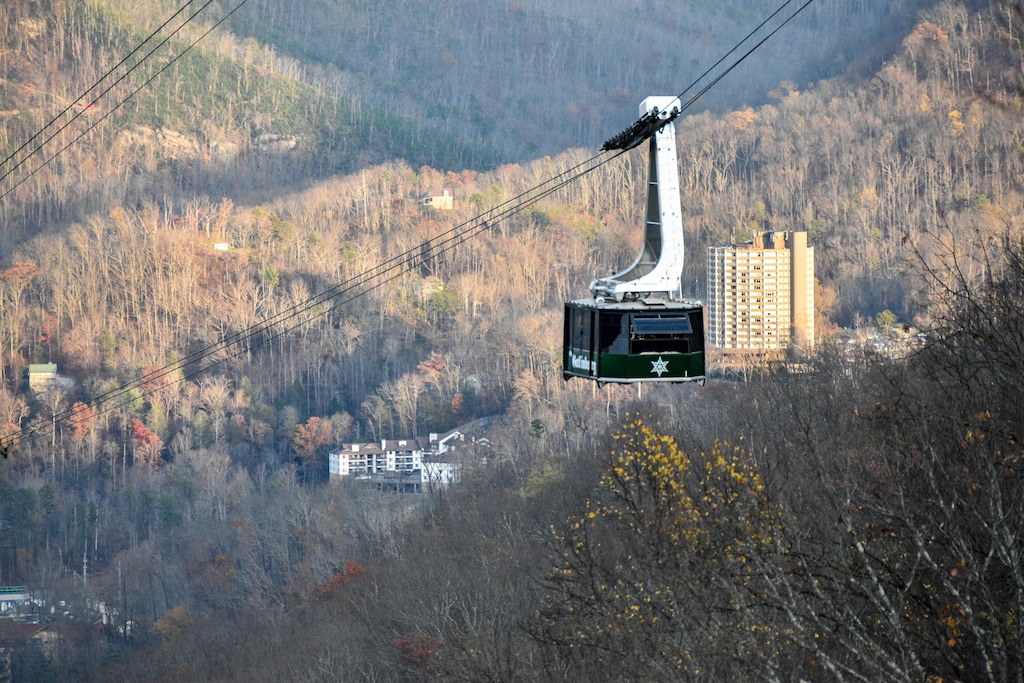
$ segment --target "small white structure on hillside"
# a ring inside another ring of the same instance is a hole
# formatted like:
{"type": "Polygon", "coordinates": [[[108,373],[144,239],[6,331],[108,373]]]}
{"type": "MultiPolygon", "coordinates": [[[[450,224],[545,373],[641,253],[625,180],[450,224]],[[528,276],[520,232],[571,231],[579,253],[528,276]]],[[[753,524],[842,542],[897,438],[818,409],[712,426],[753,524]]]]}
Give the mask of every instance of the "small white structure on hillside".
{"type": "Polygon", "coordinates": [[[449,211],[454,210],[454,198],[450,189],[444,188],[445,189],[431,191],[422,198],[423,205],[435,209],[449,211]]]}
{"type": "Polygon", "coordinates": [[[72,389],[76,383],[75,378],[58,374],[58,367],[56,363],[46,363],[29,365],[28,380],[30,390],[37,393],[43,393],[55,389],[72,389]]]}

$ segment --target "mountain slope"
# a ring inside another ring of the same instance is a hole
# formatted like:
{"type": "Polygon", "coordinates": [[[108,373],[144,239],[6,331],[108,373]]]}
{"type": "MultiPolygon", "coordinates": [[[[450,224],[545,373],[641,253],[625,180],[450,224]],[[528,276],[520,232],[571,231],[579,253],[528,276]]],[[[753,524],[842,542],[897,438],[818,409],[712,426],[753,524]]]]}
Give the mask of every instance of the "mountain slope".
{"type": "MultiPolygon", "coordinates": [[[[401,114],[334,93],[284,71],[302,71],[298,66],[275,57],[272,49],[241,42],[226,34],[210,36],[188,49],[210,25],[200,21],[218,18],[206,12],[161,47],[155,39],[121,65],[117,64],[149,36],[150,27],[140,24],[130,10],[108,2],[44,1],[0,6],[0,155],[9,161],[1,168],[9,229],[0,242],[8,250],[18,237],[93,211],[108,211],[112,205],[140,205],[158,196],[182,198],[194,193],[241,196],[256,190],[273,194],[316,178],[399,157],[417,165],[458,159],[468,164],[492,164],[497,155],[484,145],[467,146],[458,137],[417,125],[401,114]]],[[[166,3],[166,14],[144,11],[145,17],[173,15],[172,3],[166,3]]]]}
{"type": "MultiPolygon", "coordinates": [[[[579,146],[594,147],[635,119],[635,104],[649,94],[678,94],[781,5],[771,0],[681,3],[650,0],[546,3],[535,0],[508,2],[504,0],[424,2],[419,0],[288,3],[288,8],[270,0],[253,0],[232,24],[237,35],[249,35],[300,61],[337,69],[365,101],[381,102],[428,125],[503,150],[507,160],[520,160],[579,146]]],[[[706,96],[706,105],[718,110],[763,103],[782,80],[803,85],[825,78],[869,75],[912,27],[917,10],[937,4],[926,0],[891,4],[848,1],[812,4],[706,96]]],[[[800,5],[794,2],[765,27],[769,31],[800,5]]]]}

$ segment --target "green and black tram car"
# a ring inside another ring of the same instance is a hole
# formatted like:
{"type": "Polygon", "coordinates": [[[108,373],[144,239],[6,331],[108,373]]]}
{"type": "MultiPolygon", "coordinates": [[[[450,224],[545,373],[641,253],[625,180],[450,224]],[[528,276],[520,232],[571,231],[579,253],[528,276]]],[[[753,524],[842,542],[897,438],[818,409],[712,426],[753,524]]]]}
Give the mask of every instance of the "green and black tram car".
{"type": "Polygon", "coordinates": [[[573,377],[581,377],[604,383],[665,382],[704,382],[705,376],[704,307],[697,302],[661,301],[655,304],[643,301],[609,302],[586,299],[566,302],[565,306],[563,352],[563,377],[567,380],[573,377]]]}

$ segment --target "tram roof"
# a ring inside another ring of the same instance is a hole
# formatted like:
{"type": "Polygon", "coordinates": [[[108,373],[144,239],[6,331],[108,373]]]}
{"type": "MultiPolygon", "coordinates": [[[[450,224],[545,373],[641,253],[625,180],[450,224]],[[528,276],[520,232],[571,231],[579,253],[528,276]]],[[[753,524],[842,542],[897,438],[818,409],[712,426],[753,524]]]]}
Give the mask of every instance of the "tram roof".
{"type": "Polygon", "coordinates": [[[595,309],[634,312],[655,312],[669,310],[688,310],[705,306],[701,300],[681,300],[677,301],[664,299],[646,299],[617,302],[610,300],[600,300],[592,298],[569,301],[568,304],[595,309]]]}

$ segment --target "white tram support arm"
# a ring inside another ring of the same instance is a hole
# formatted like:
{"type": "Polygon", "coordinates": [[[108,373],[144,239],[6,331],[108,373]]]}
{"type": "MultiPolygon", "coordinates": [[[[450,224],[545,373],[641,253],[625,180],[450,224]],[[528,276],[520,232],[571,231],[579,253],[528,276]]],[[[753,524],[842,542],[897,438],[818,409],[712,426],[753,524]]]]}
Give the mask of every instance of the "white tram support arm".
{"type": "Polygon", "coordinates": [[[673,300],[681,297],[681,284],[684,256],[684,245],[674,120],[681,106],[678,97],[652,96],[645,99],[640,106],[641,120],[655,118],[666,121],[650,138],[648,192],[643,244],[640,254],[631,266],[619,273],[593,281],[589,287],[595,298],[611,298],[619,302],[626,298],[654,294],[673,300]]]}

